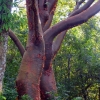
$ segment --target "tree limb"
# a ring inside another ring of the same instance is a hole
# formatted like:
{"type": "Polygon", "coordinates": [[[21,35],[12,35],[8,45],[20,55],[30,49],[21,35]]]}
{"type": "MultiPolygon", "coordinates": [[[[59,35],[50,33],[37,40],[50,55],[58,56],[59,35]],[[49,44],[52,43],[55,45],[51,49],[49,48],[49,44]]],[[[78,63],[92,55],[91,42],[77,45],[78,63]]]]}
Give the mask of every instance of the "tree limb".
{"type": "Polygon", "coordinates": [[[76,1],[76,5],[74,10],[75,10],[79,9],[80,5],[86,0],[82,0],[80,1],[76,1]]]}
{"type": "Polygon", "coordinates": [[[12,30],[9,30],[9,35],[10,37],[18,48],[21,54],[22,57],[25,51],[24,47],[23,46],[20,41],[13,32],[12,30]]]}
{"type": "Polygon", "coordinates": [[[58,35],[54,41],[53,42],[52,46],[52,50],[53,54],[52,52],[53,55],[53,59],[54,57],[57,53],[57,52],[60,48],[62,42],[65,36],[67,31],[66,30],[64,31],[59,34],[58,35]]]}
{"type": "Polygon", "coordinates": [[[39,0],[39,14],[41,22],[42,27],[42,29],[49,18],[49,13],[48,6],[49,8],[48,0],[39,0]]]}
{"type": "Polygon", "coordinates": [[[99,1],[92,6],[86,10],[77,15],[71,17],[60,22],[47,30],[44,35],[45,38],[51,41],[61,32],[65,30],[67,30],[74,27],[79,25],[85,22],[94,15],[100,11],[100,0],[97,0],[99,1]]]}
{"type": "MultiPolygon", "coordinates": [[[[46,41],[44,38],[45,42],[45,55],[46,57],[44,66],[44,70],[48,70],[46,69],[50,68],[51,64],[52,54],[52,42],[46,41]]],[[[51,15],[49,19],[45,25],[45,29],[43,30],[47,30],[50,26],[53,18],[54,12],[56,8],[56,3],[57,3],[56,1],[54,5],[53,3],[53,8],[50,10],[53,10],[49,13],[51,13],[51,15]]],[[[51,0],[51,1],[52,1],[53,0],[51,0]]]]}
{"type": "MultiPolygon", "coordinates": [[[[96,0],[88,0],[88,2],[83,6],[79,9],[71,13],[69,16],[73,16],[80,13],[81,12],[85,10],[91,6],[91,4],[96,0]]],[[[81,3],[82,3],[82,2],[81,1],[81,3]]],[[[79,2],[79,4],[80,4],[80,3],[79,2]]]]}
{"type": "MultiPolygon", "coordinates": [[[[79,9],[80,5],[86,0],[82,0],[78,2],[76,2],[76,5],[72,13],[71,12],[69,16],[68,17],[68,18],[72,16],[76,15],[81,12],[85,10],[89,7],[90,7],[90,6],[93,2],[95,0],[89,0],[85,5],[80,8],[79,9]]],[[[54,57],[56,55],[58,50],[59,50],[60,47],[64,37],[67,31],[67,30],[59,34],[55,40],[54,39],[52,48],[53,54],[54,57]]]]}
{"type": "Polygon", "coordinates": [[[51,4],[51,1],[47,0],[44,0],[44,5],[41,6],[43,7],[39,7],[39,11],[41,22],[42,28],[44,32],[47,28],[49,28],[50,27],[53,17],[56,6],[57,2],[56,0],[54,4],[51,4]],[[52,9],[50,9],[50,5],[52,5],[52,9]]]}
{"type": "MultiPolygon", "coordinates": [[[[58,50],[59,50],[64,37],[66,34],[67,30],[66,30],[57,35],[56,39],[53,41],[52,48],[52,53],[53,51],[52,55],[53,53],[53,59],[55,55],[56,55],[58,50]]],[[[80,0],[82,1],[76,2],[76,5],[72,13],[76,11],[85,0],[80,0]]],[[[70,17],[70,16],[69,15],[69,17],[70,17]]]]}
{"type": "Polygon", "coordinates": [[[56,4],[57,4],[58,0],[48,0],[49,2],[49,11],[50,13],[56,4]]]}
{"type": "Polygon", "coordinates": [[[49,16],[49,18],[43,29],[44,32],[49,28],[52,22],[53,17],[56,7],[56,3],[55,5],[51,12],[49,16]]]}
{"type": "Polygon", "coordinates": [[[36,46],[39,42],[40,43],[42,36],[41,35],[43,34],[42,31],[40,23],[41,25],[40,20],[38,5],[38,1],[36,0],[26,0],[27,15],[28,22],[29,32],[30,35],[28,35],[29,37],[28,38],[27,47],[31,46],[29,45],[31,44],[35,44],[36,46]]]}

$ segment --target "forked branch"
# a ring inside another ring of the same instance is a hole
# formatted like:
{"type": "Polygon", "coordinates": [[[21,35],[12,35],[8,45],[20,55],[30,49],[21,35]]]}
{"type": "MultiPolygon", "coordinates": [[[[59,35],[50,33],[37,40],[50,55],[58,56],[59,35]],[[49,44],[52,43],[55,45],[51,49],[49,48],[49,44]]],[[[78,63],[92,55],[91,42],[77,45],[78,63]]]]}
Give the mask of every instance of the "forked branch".
{"type": "Polygon", "coordinates": [[[56,4],[57,4],[58,0],[48,0],[49,2],[49,11],[50,13],[56,4]]]}
{"type": "MultiPolygon", "coordinates": [[[[79,9],[71,13],[70,16],[74,16],[74,15],[78,14],[83,11],[90,7],[91,5],[95,0],[88,0],[88,2],[83,6],[79,9]]],[[[79,3],[80,4],[83,2],[79,3]]]]}
{"type": "MultiPolygon", "coordinates": [[[[80,7],[82,3],[86,0],[82,0],[78,2],[77,0],[76,5],[72,13],[70,13],[70,15],[68,16],[68,19],[69,17],[79,14],[80,12],[82,12],[91,6],[90,6],[94,2],[94,0],[89,0],[84,6],[80,7]],[[80,8],[79,7],[80,7],[80,8]]],[[[57,38],[54,40],[54,42],[53,42],[52,50],[53,50],[53,56],[56,55],[58,50],[59,50],[60,47],[63,40],[63,39],[67,31],[67,30],[61,33],[57,36],[57,38]]]]}
{"type": "Polygon", "coordinates": [[[86,0],[82,0],[80,1],[76,1],[76,5],[74,10],[75,10],[79,9],[80,5],[86,0]]]}
{"type": "Polygon", "coordinates": [[[56,6],[56,4],[55,4],[51,12],[50,13],[49,18],[44,27],[43,28],[44,33],[48,28],[50,28],[53,18],[55,12],[56,6]]]}
{"type": "Polygon", "coordinates": [[[51,41],[61,32],[65,30],[67,30],[79,25],[85,22],[94,15],[100,11],[100,0],[97,0],[99,1],[92,6],[86,10],[77,15],[71,17],[62,21],[50,28],[46,31],[44,36],[45,38],[50,40],[51,41]]]}
{"type": "Polygon", "coordinates": [[[40,24],[39,12],[38,5],[38,1],[36,0],[26,0],[26,3],[27,7],[26,5],[27,11],[27,17],[28,21],[29,33],[30,34],[29,37],[28,41],[29,39],[28,44],[29,42],[33,43],[37,43],[38,40],[38,42],[42,39],[40,39],[42,36],[41,37],[42,33],[42,32],[40,24]]]}

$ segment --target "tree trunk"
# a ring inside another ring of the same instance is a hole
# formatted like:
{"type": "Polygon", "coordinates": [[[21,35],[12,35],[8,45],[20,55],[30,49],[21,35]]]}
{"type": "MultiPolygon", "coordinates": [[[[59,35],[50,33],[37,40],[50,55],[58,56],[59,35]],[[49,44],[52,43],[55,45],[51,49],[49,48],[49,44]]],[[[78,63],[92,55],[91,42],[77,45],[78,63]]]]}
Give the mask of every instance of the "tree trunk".
{"type": "Polygon", "coordinates": [[[19,75],[18,75],[16,83],[17,87],[18,94],[19,98],[19,100],[22,98],[20,97],[26,94],[29,95],[32,99],[36,100],[40,100],[40,87],[39,89],[40,82],[40,78],[42,73],[43,63],[44,62],[42,58],[43,55],[44,57],[43,53],[44,55],[42,45],[41,43],[39,47],[38,45],[38,47],[34,45],[30,47],[25,51],[22,62],[21,61],[21,65],[19,71],[19,75]],[[41,58],[38,57],[41,56],[41,58]]]}
{"type": "Polygon", "coordinates": [[[0,3],[0,8],[1,6],[0,13],[1,17],[0,18],[0,33],[1,31],[0,36],[0,92],[2,92],[2,90],[3,84],[2,86],[3,82],[3,80],[6,64],[6,55],[7,49],[8,35],[7,29],[9,28],[8,24],[10,20],[10,17],[8,22],[7,19],[8,21],[8,14],[10,14],[11,8],[12,0],[1,0],[0,3]],[[6,26],[6,27],[3,26],[7,25],[6,26]]]}
{"type": "Polygon", "coordinates": [[[3,83],[3,79],[6,65],[6,57],[7,47],[8,37],[8,33],[6,32],[2,32],[0,35],[0,94],[2,91],[3,83]]]}
{"type": "Polygon", "coordinates": [[[45,71],[44,69],[43,71],[40,83],[41,94],[41,98],[42,100],[46,100],[50,99],[50,100],[54,99],[54,94],[57,93],[56,83],[54,73],[52,66],[47,70],[45,71]]]}
{"type": "Polygon", "coordinates": [[[26,0],[27,10],[28,23],[29,31],[27,45],[26,50],[23,56],[23,57],[19,71],[19,73],[16,81],[16,85],[18,93],[18,99],[20,100],[22,96],[26,94],[30,97],[33,99],[31,100],[38,100],[42,99],[40,97],[40,78],[42,74],[42,70],[43,70],[45,57],[44,52],[45,51],[44,48],[44,42],[42,34],[43,34],[42,29],[40,25],[40,22],[37,4],[38,4],[37,0],[32,0],[34,1],[28,0],[26,0]]]}

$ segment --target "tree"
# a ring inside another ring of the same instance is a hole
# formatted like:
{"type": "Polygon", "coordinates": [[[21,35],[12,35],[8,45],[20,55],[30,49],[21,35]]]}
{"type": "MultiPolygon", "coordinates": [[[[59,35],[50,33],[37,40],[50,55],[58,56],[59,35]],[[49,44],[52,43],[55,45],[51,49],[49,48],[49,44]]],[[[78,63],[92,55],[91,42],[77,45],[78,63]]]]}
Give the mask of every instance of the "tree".
{"type": "Polygon", "coordinates": [[[0,0],[0,6],[1,4],[0,9],[0,94],[2,91],[2,86],[4,74],[6,65],[6,55],[7,49],[8,35],[8,31],[10,19],[11,16],[10,15],[11,8],[12,0],[7,0],[9,1],[4,0],[0,0]]]}
{"type": "MultiPolygon", "coordinates": [[[[70,13],[66,19],[62,21],[51,27],[50,27],[53,17],[58,0],[26,0],[27,12],[28,23],[29,31],[26,49],[22,51],[22,47],[19,46],[20,42],[19,44],[17,41],[19,49],[23,57],[16,82],[17,89],[18,93],[18,99],[20,100],[21,96],[25,95],[25,94],[29,95],[32,99],[38,100],[42,99],[43,100],[51,99],[55,97],[50,92],[56,93],[57,92],[56,83],[53,70],[52,63],[53,59],[56,55],[58,50],[59,50],[60,46],[65,35],[68,30],[85,22],[94,15],[99,12],[100,8],[100,0],[94,4],[92,4],[96,1],[92,0],[88,0],[85,4],[84,1],[86,0],[76,1],[76,5],[74,10],[70,13]]],[[[9,35],[13,34],[13,33],[10,29],[9,33],[11,33],[9,35]]],[[[10,37],[15,39],[14,36],[10,37]]]]}

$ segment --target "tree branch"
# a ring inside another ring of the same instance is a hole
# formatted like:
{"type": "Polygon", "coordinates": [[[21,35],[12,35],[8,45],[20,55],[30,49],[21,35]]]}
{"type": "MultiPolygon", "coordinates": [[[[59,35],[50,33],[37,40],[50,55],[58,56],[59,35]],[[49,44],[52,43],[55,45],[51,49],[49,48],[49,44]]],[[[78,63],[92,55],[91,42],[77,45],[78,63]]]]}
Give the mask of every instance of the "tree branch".
{"type": "MultiPolygon", "coordinates": [[[[80,5],[86,0],[82,0],[78,2],[76,2],[76,5],[72,13],[71,12],[69,16],[68,17],[68,18],[72,16],[76,15],[81,12],[85,10],[89,7],[90,7],[90,6],[93,2],[95,0],[91,0],[89,1],[83,6],[79,9],[80,5]]],[[[56,55],[58,50],[59,50],[64,37],[67,31],[67,30],[59,34],[55,40],[54,40],[52,48],[53,53],[53,57],[56,55]]]]}
{"type": "MultiPolygon", "coordinates": [[[[52,48],[52,53],[53,51],[52,55],[53,53],[53,59],[55,55],[56,55],[58,50],[59,50],[64,37],[66,34],[67,30],[66,30],[57,35],[56,39],[53,41],[52,48]]],[[[76,2],[76,5],[72,13],[76,11],[85,0],[80,0],[82,1],[76,2]]],[[[69,17],[70,17],[70,16],[69,15],[69,17]]]]}
{"type": "Polygon", "coordinates": [[[42,27],[42,29],[49,18],[49,11],[48,8],[49,6],[48,2],[49,4],[48,0],[39,0],[39,13],[42,27]]]}
{"type": "MultiPolygon", "coordinates": [[[[48,41],[47,42],[45,38],[44,37],[45,43],[45,55],[46,57],[44,66],[44,70],[49,70],[47,69],[51,67],[52,51],[52,42],[48,41]]],[[[50,12],[51,14],[50,18],[47,22],[45,26],[45,29],[43,30],[47,30],[50,26],[53,18],[54,12],[55,11],[57,2],[56,3],[57,0],[55,2],[55,4],[53,4],[53,8],[51,10],[53,11],[50,12]]],[[[53,1],[55,0],[52,0],[49,2],[53,1]]]]}
{"type": "Polygon", "coordinates": [[[13,30],[9,30],[9,35],[10,37],[18,48],[21,54],[22,57],[25,51],[24,47],[23,46],[20,41],[12,31],[13,30]]]}
{"type": "Polygon", "coordinates": [[[45,25],[43,29],[44,32],[49,28],[52,22],[53,17],[56,7],[56,3],[55,5],[51,12],[49,16],[49,19],[45,25]]]}
{"type": "Polygon", "coordinates": [[[80,5],[86,0],[80,0],[82,1],[77,2],[79,1],[76,1],[76,5],[74,10],[75,10],[79,9],[80,5]]]}
{"type": "Polygon", "coordinates": [[[50,12],[49,19],[45,25],[43,29],[43,32],[45,32],[50,26],[52,22],[53,16],[55,14],[51,13],[50,12]]]}
{"type": "Polygon", "coordinates": [[[39,12],[38,5],[38,1],[36,0],[26,0],[26,3],[27,7],[26,5],[27,11],[27,17],[28,21],[29,33],[31,35],[27,35],[30,36],[28,38],[27,47],[31,45],[29,44],[35,44],[36,45],[40,43],[42,36],[43,33],[42,32],[41,26],[40,23],[41,25],[40,21],[39,12]]]}
{"type": "Polygon", "coordinates": [[[65,30],[67,30],[74,27],[79,25],[85,22],[94,15],[100,11],[100,0],[97,0],[99,1],[92,6],[86,10],[77,15],[71,17],[60,22],[47,30],[44,35],[45,39],[49,40],[50,41],[51,41],[61,32],[65,30]]]}
{"type": "Polygon", "coordinates": [[[56,4],[57,4],[58,0],[48,0],[49,2],[49,11],[50,13],[56,4]]]}
{"type": "MultiPolygon", "coordinates": [[[[44,3],[42,2],[43,4],[41,5],[41,2],[38,4],[42,6],[39,6],[39,15],[40,15],[40,19],[41,19],[41,25],[42,25],[42,28],[44,32],[47,29],[47,27],[49,27],[51,23],[50,21],[52,21],[52,19],[51,18],[53,18],[53,15],[55,15],[53,14],[55,10],[56,7],[56,4],[57,4],[57,0],[56,1],[52,1],[53,0],[49,1],[49,0],[44,0],[44,3]],[[52,4],[53,2],[54,4],[52,4]],[[51,7],[53,7],[51,8],[51,7]]],[[[43,0],[42,0],[43,1],[43,0]]]]}
{"type": "Polygon", "coordinates": [[[62,42],[66,34],[66,30],[64,31],[59,34],[58,34],[57,38],[53,41],[52,48],[52,53],[53,51],[52,55],[53,53],[53,59],[54,57],[57,53],[57,52],[60,48],[62,42]]]}
{"type": "MultiPolygon", "coordinates": [[[[80,13],[81,12],[85,10],[91,6],[91,4],[96,0],[88,0],[88,2],[83,6],[79,9],[73,12],[69,15],[70,16],[68,17],[73,16],[80,13]]],[[[81,4],[83,2],[78,3],[81,4]]],[[[85,1],[86,0],[84,0],[84,1],[85,1]]]]}

